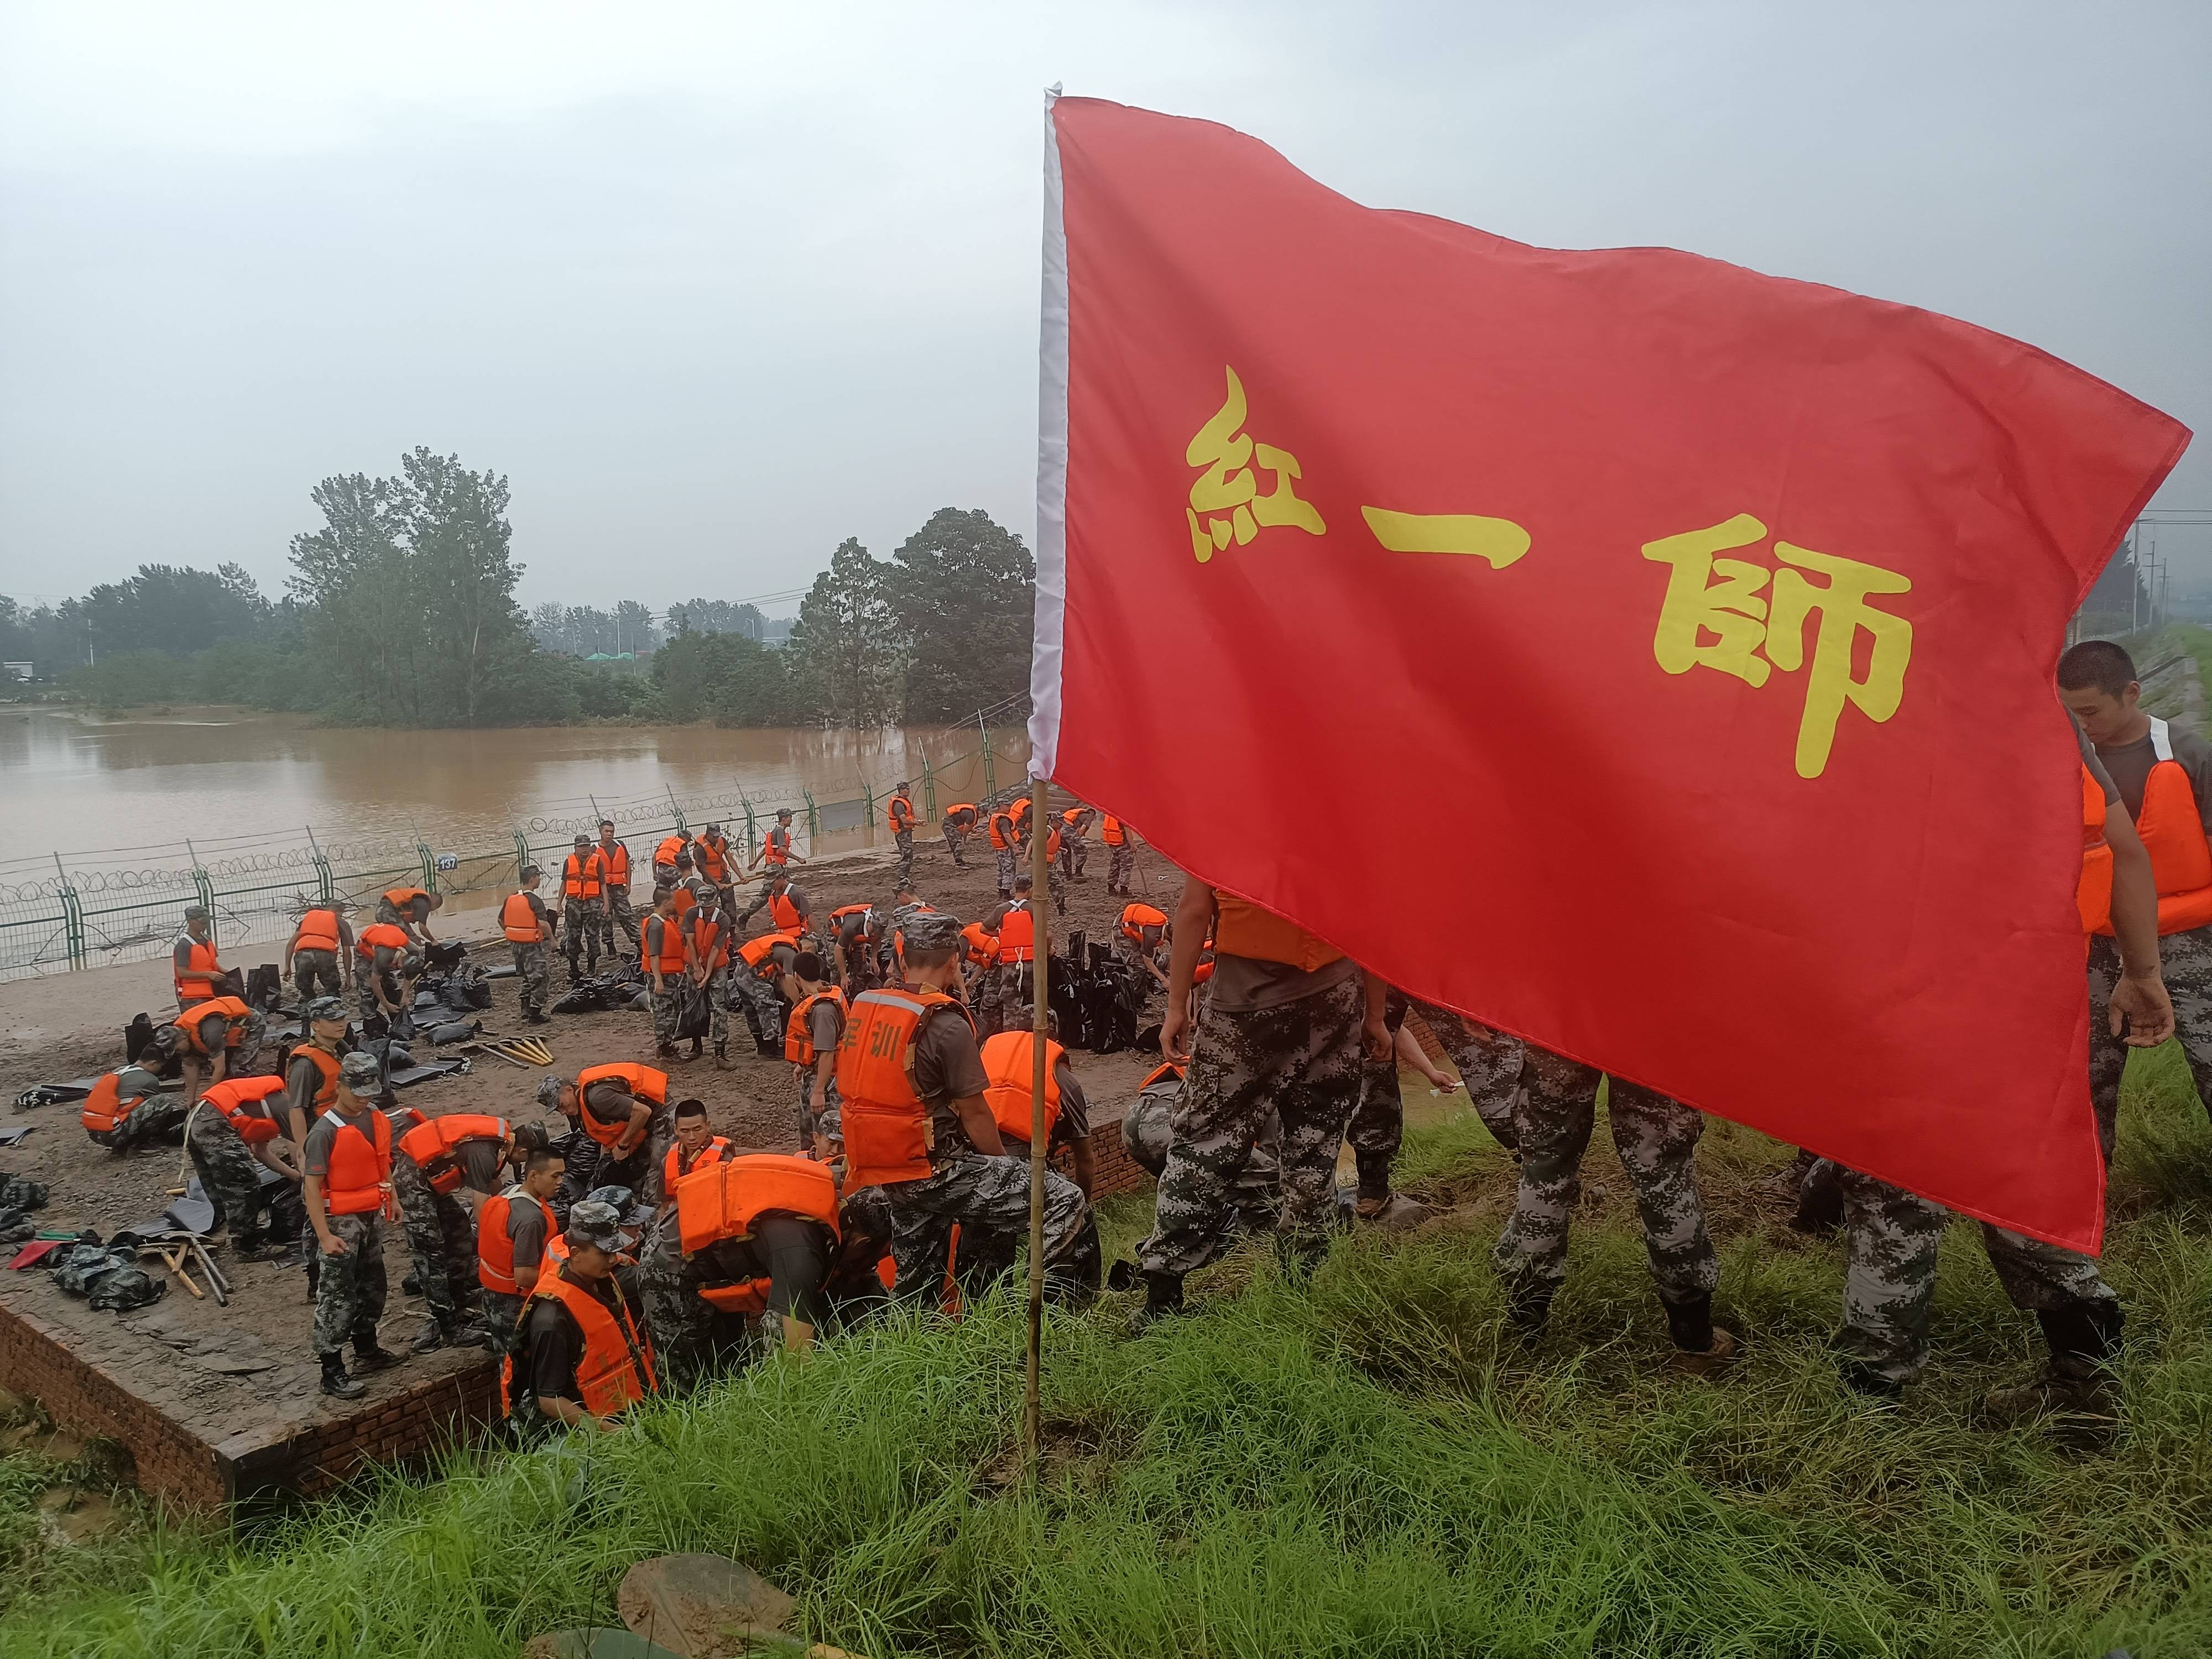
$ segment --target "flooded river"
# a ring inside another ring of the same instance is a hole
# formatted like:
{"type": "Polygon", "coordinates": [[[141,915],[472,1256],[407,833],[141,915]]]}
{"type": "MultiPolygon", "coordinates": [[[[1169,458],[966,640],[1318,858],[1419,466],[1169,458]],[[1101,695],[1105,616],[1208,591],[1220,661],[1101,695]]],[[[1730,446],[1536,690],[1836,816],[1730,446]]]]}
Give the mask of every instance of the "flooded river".
{"type": "MultiPolygon", "coordinates": [[[[863,777],[873,784],[877,803],[902,775],[915,780],[919,808],[924,755],[938,770],[938,805],[980,798],[985,784],[975,727],[826,732],[812,729],[725,730],[709,726],[547,728],[434,732],[319,728],[300,718],[215,711],[113,719],[78,712],[0,709],[0,869],[20,882],[58,850],[70,866],[112,849],[141,849],[144,864],[168,863],[161,850],[191,837],[204,860],[210,846],[231,852],[264,837],[297,842],[310,828],[321,843],[416,842],[462,854],[509,846],[518,829],[534,843],[574,820],[675,794],[696,828],[702,817],[687,803],[737,799],[801,805],[808,789],[824,810],[824,852],[867,840],[855,809],[829,812],[829,805],[863,798],[863,777]]],[[[993,730],[994,777],[1002,790],[1019,787],[1027,750],[1020,729],[993,730]]],[[[742,830],[743,813],[721,809],[742,830]]]]}

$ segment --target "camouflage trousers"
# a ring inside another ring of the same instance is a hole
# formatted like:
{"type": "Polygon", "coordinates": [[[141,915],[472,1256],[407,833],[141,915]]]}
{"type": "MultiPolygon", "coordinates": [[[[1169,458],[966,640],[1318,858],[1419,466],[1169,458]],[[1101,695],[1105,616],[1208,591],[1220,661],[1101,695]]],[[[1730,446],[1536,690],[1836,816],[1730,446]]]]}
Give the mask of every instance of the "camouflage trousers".
{"type": "Polygon", "coordinates": [[[947,823],[942,829],[942,835],[948,852],[957,868],[966,869],[963,848],[964,839],[963,833],[947,823]]]}
{"type": "Polygon", "coordinates": [[[295,951],[291,963],[295,986],[301,1006],[320,995],[337,996],[342,993],[343,984],[338,958],[335,951],[315,950],[295,951]]]}
{"type": "Polygon", "coordinates": [[[1523,1048],[1521,1041],[1433,1004],[1416,1001],[1413,1005],[1461,1073],[1470,1103],[1494,1138],[1510,1151],[1517,1146],[1514,1117],[1523,1066],[1523,1048]]]}
{"type": "MultiPolygon", "coordinates": [[[[1565,1273],[1570,1220],[1580,1188],[1579,1168],[1594,1129],[1598,1070],[1527,1044],[1516,1128],[1522,1159],[1516,1209],[1493,1251],[1493,1265],[1511,1288],[1556,1287],[1565,1273]]],[[[1663,1300],[1678,1304],[1715,1289],[1719,1273],[1695,1175],[1694,1153],[1705,1121],[1698,1112],[1655,1091],[1616,1078],[1611,1081],[1608,1113],[1616,1152],[1637,1196],[1650,1270],[1663,1300]]]]}
{"type": "Polygon", "coordinates": [[[1270,1115],[1279,1120],[1282,1203],[1278,1225],[1279,1243],[1303,1261],[1324,1254],[1334,1207],[1334,1169],[1346,1127],[1359,1103],[1364,1063],[1360,1044],[1364,1005],[1362,978],[1354,974],[1323,990],[1276,1007],[1225,1012],[1210,997],[1200,1006],[1185,1097],[1171,1115],[1172,1143],[1158,1190],[1154,1230],[1138,1248],[1140,1267],[1148,1274],[1185,1276],[1220,1257],[1231,1240],[1228,1224],[1237,1191],[1270,1115]]]}
{"type": "MultiPolygon", "coordinates": [[[[1926,1364],[1928,1328],[1937,1274],[1939,1245],[1949,1214],[1942,1206],[1854,1170],[1835,1166],[1844,1203],[1847,1248],[1844,1325],[1834,1342],[1847,1368],[1899,1386],[1911,1382],[1926,1364]]],[[[2009,1299],[2021,1310],[2046,1313],[2082,1302],[2117,1303],[2117,1294],[2102,1279],[2095,1261],[2086,1255],[1984,1223],[1979,1228],[1984,1249],[2009,1299]]]]}
{"type": "MultiPolygon", "coordinates": [[[[900,1302],[934,1302],[947,1268],[952,1227],[958,1224],[964,1239],[972,1233],[1007,1232],[1025,1238],[1029,1224],[1030,1172],[1028,1161],[969,1152],[934,1160],[931,1176],[884,1187],[893,1216],[891,1249],[897,1273],[893,1295],[900,1302]]],[[[1096,1295],[1101,1278],[1100,1245],[1094,1216],[1080,1189],[1063,1175],[1047,1170],[1044,1197],[1044,1267],[1047,1296],[1068,1305],[1083,1306],[1096,1295]]]]}
{"type": "Polygon", "coordinates": [[[662,1189],[662,1172],[673,1137],[670,1120],[659,1117],[653,1121],[643,1142],[627,1157],[617,1159],[610,1150],[602,1148],[585,1192],[601,1187],[617,1186],[630,1189],[635,1201],[658,1206],[665,1195],[662,1189]]]}
{"type": "Polygon", "coordinates": [[[434,1192],[429,1180],[414,1158],[396,1147],[392,1155],[392,1182],[413,1269],[427,1307],[442,1323],[476,1310],[480,1287],[477,1274],[477,1249],[474,1221],[467,1208],[455,1197],[434,1192]]]}
{"type": "Polygon", "coordinates": [[[486,1290],[478,1285],[484,1327],[490,1338],[490,1350],[495,1358],[516,1352],[520,1336],[520,1325],[526,1299],[521,1296],[486,1290]]]}
{"type": "Polygon", "coordinates": [[[545,1014],[549,1001],[550,973],[548,948],[544,943],[515,941],[510,946],[515,968],[520,1007],[525,1013],[545,1014]]]}
{"type": "Polygon", "coordinates": [[[398,975],[388,969],[379,975],[374,968],[364,964],[356,975],[360,1017],[364,1020],[380,1017],[383,1012],[377,1000],[376,988],[380,980],[386,998],[396,1006],[401,1015],[408,1012],[409,994],[398,975]]]}
{"type": "Polygon", "coordinates": [[[727,1329],[732,1316],[714,1307],[701,1295],[703,1289],[765,1278],[770,1281],[762,1324],[765,1333],[792,1315],[820,1329],[830,1322],[830,1307],[823,1291],[834,1255],[834,1241],[823,1225],[790,1216],[771,1215],[757,1218],[749,1238],[722,1243],[684,1258],[678,1233],[672,1223],[656,1224],[639,1268],[644,1313],[665,1387],[684,1388],[710,1374],[717,1361],[717,1328],[727,1329]]]}
{"type": "Polygon", "coordinates": [[[388,1286],[384,1256],[385,1227],[381,1213],[374,1212],[329,1217],[329,1229],[345,1247],[342,1255],[320,1255],[313,1322],[313,1346],[319,1357],[340,1353],[349,1339],[363,1346],[374,1346],[386,1303],[388,1286]]]}
{"type": "Polygon", "coordinates": [[[94,1143],[118,1153],[159,1143],[176,1144],[173,1138],[186,1127],[189,1109],[181,1092],[162,1092],[142,1099],[111,1131],[88,1131],[94,1143]]]}
{"type": "Polygon", "coordinates": [[[1061,874],[1070,880],[1082,878],[1087,867],[1088,843],[1083,837],[1063,832],[1059,867],[1061,874]]]}
{"type": "Polygon", "coordinates": [[[749,1024],[757,1044],[775,1044],[780,1050],[785,1033],[787,1014],[784,1003],[775,988],[752,971],[741,971],[729,980],[729,994],[745,1006],[749,1024]]]}
{"type": "Polygon", "coordinates": [[[1358,1103],[1346,1128],[1346,1138],[1353,1150],[1358,1174],[1358,1198],[1362,1200],[1389,1199],[1391,1190],[1391,1172],[1403,1140],[1404,1109],[1397,1060],[1395,1052],[1387,1061],[1363,1060],[1358,1103]]]}
{"type": "Polygon", "coordinates": [[[726,1045],[729,1026],[729,1006],[732,980],[731,969],[726,965],[711,971],[705,983],[710,1009],[708,1041],[718,1052],[726,1045]]]}
{"type": "Polygon", "coordinates": [[[600,933],[608,956],[638,954],[640,923],[634,911],[627,889],[609,888],[604,890],[600,933]]]}
{"type": "Polygon", "coordinates": [[[914,831],[910,829],[896,832],[894,839],[899,859],[898,884],[902,887],[908,886],[912,879],[915,852],[914,831]]]}
{"type": "MultiPolygon", "coordinates": [[[[1279,1121],[1272,1111],[1266,1113],[1251,1154],[1231,1188],[1231,1216],[1237,1231],[1254,1235],[1274,1232],[1279,1217],[1281,1196],[1279,1121]]],[[[1131,1159],[1157,1179],[1164,1172],[1173,1138],[1172,1121],[1186,1087],[1181,1079],[1168,1079],[1143,1091],[1122,1118],[1121,1133],[1124,1147],[1131,1159]]]]}
{"type": "Polygon", "coordinates": [[[841,1099],[834,1074],[825,1082],[824,1109],[817,1121],[811,1106],[813,1076],[810,1067],[795,1066],[799,1152],[811,1157],[817,1132],[832,1139],[842,1139],[841,1099]]]}
{"type": "MultiPolygon", "coordinates": [[[[2173,1006],[2176,1034],[2202,1101],[2212,1111],[2212,926],[2163,936],[2159,941],[2162,975],[2173,1006]]],[[[2130,1049],[2122,1039],[2110,1036],[2107,1012],[2112,994],[2120,976],[2120,962],[2115,940],[2100,935],[2092,938],[2087,966],[2091,1008],[2089,1073],[2091,1091],[2103,1152],[2108,1162],[2113,1153],[2121,1082],[2130,1049]]]]}
{"type": "Polygon", "coordinates": [[[1016,849],[1009,848],[994,848],[997,888],[1001,897],[1010,896],[1018,872],[1016,849]]]}
{"type": "Polygon", "coordinates": [[[1127,892],[1134,866],[1134,848],[1127,842],[1111,848],[1109,876],[1109,891],[1127,892]]]}
{"type": "Polygon", "coordinates": [[[264,1166],[256,1158],[236,1128],[213,1106],[202,1106],[192,1111],[185,1135],[188,1156],[206,1194],[214,1203],[218,1221],[226,1224],[234,1249],[258,1245],[264,1233],[263,1212],[273,1207],[271,1198],[264,1198],[261,1173],[264,1166]]]}
{"type": "Polygon", "coordinates": [[[1030,1029],[1035,1022],[1032,1003],[1035,986],[1035,966],[1033,963],[999,963],[987,968],[979,990],[975,1009],[979,1037],[988,1037],[1003,1030],[1030,1029]]]}
{"type": "Polygon", "coordinates": [[[579,956],[586,957],[588,971],[595,973],[605,922],[604,907],[599,900],[580,897],[565,898],[562,915],[562,945],[570,980],[577,979],[579,956]]]}
{"type": "Polygon", "coordinates": [[[688,975],[679,973],[665,976],[659,988],[650,992],[651,1018],[656,1047],[664,1050],[674,1045],[685,998],[688,975]]]}

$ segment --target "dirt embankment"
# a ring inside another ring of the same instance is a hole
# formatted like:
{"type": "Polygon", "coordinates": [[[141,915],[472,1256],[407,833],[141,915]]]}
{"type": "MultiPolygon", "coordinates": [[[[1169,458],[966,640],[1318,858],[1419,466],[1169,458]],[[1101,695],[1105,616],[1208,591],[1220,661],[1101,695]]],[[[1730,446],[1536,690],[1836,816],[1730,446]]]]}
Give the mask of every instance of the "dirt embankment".
{"type": "MultiPolygon", "coordinates": [[[[214,1440],[276,1420],[310,1424],[320,1415],[304,1273],[300,1268],[232,1262],[217,1256],[239,1287],[228,1310],[193,1300],[176,1286],[154,1307],[119,1317],[62,1294],[44,1272],[0,1273],[0,1297],[64,1332],[87,1358],[128,1376],[147,1398],[214,1440]]],[[[0,1086],[9,1101],[29,1085],[98,1073],[122,1063],[122,1029],[142,1010],[159,1015],[172,1005],[167,964],[156,961],[0,985],[0,1086]]],[[[112,1231],[160,1212],[181,1180],[182,1149],[160,1146],[118,1156],[90,1144],[70,1104],[0,1113],[0,1122],[34,1126],[21,1146],[0,1150],[0,1171],[47,1182],[51,1202],[37,1218],[43,1228],[112,1231]]],[[[755,1056],[741,1014],[732,1014],[733,1071],[716,1070],[710,1058],[674,1069],[675,1087],[706,1101],[718,1131],[763,1151],[796,1146],[795,1091],[789,1065],[755,1056]]],[[[641,1012],[556,1017],[550,1028],[522,1025],[513,980],[493,981],[494,1007],[480,1017],[489,1031],[544,1038],[562,1075],[604,1060],[652,1060],[650,1017],[641,1012]]],[[[546,1073],[477,1054],[471,1073],[405,1091],[404,1102],[431,1116],[466,1110],[539,1120],[533,1090],[546,1073]]],[[[967,871],[956,871],[940,838],[920,841],[915,878],[927,900],[967,920],[982,918],[996,902],[989,850],[980,836],[970,839],[967,871]]],[[[896,860],[854,857],[797,872],[817,919],[849,902],[890,903],[896,860]]],[[[1129,1053],[1074,1060],[1106,1133],[1158,1057],[1129,1053]]],[[[1095,846],[1088,880],[1074,884],[1055,930],[1080,926],[1095,939],[1107,938],[1125,900],[1104,892],[1105,857],[1095,846]]],[[[398,1289],[409,1267],[396,1229],[386,1253],[393,1292],[384,1329],[386,1346],[404,1347],[421,1329],[422,1304],[398,1289]]],[[[385,1393],[441,1370],[481,1361],[475,1350],[434,1354],[370,1379],[372,1390],[385,1393]]],[[[1149,850],[1140,854],[1139,894],[1168,908],[1181,877],[1149,850]]],[[[490,916],[464,912],[441,935],[481,938],[490,916]]],[[[238,959],[245,965],[281,959],[281,949],[252,946],[238,959]]],[[[506,960],[503,943],[477,947],[485,963],[506,960]]]]}

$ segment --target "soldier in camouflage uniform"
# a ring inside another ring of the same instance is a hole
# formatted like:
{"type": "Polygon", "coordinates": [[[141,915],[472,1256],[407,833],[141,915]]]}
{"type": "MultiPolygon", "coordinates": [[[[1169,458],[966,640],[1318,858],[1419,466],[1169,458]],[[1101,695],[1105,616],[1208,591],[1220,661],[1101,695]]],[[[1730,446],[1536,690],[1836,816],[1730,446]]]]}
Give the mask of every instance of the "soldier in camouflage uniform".
{"type": "Polygon", "coordinates": [[[509,941],[518,984],[520,1006],[527,1024],[550,1024],[546,1011],[550,999],[550,944],[555,923],[536,890],[543,877],[539,867],[532,863],[522,867],[519,889],[503,902],[502,929],[509,941]],[[517,937],[534,928],[534,938],[517,937]]]}
{"type": "Polygon", "coordinates": [[[365,1392],[365,1385],[348,1375],[343,1349],[349,1337],[358,1366],[372,1371],[400,1363],[401,1357],[381,1349],[377,1330],[389,1292],[384,1259],[385,1221],[381,1208],[347,1213],[329,1213],[325,1198],[334,1148],[341,1133],[362,1142],[368,1138],[372,1097],[380,1086],[379,1064],[373,1055],[356,1052],[341,1060],[335,1103],[310,1129],[305,1151],[306,1206],[320,1252],[313,1327],[313,1344],[322,1364],[322,1392],[339,1399],[354,1399],[365,1392]]]}
{"type": "MultiPolygon", "coordinates": [[[[505,1227],[514,1274],[520,1294],[495,1291],[478,1283],[484,1310],[483,1325],[495,1354],[512,1352],[519,1337],[521,1316],[529,1289],[545,1264],[544,1248],[549,1240],[543,1215],[533,1200],[541,1200],[553,1210],[556,1231],[587,1188],[560,1199],[568,1169],[560,1147],[542,1124],[518,1125],[516,1152],[524,1164],[519,1182],[506,1192],[505,1227]]],[[[597,1147],[578,1131],[574,1136],[596,1152],[597,1147]]],[[[479,1257],[484,1214],[479,1211],[479,1257]]]]}
{"type": "MultiPolygon", "coordinates": [[[[1735,1335],[1711,1322],[1711,1296],[1719,1275],[1695,1174],[1693,1154],[1704,1125],[1700,1113],[1647,1088],[1615,1078],[1610,1083],[1608,1115],[1617,1155],[1636,1193],[1650,1267],[1683,1367],[1702,1372],[1735,1353],[1735,1335]]],[[[1532,1336],[1541,1329],[1565,1271],[1569,1225],[1580,1188],[1579,1167],[1593,1132],[1601,1074],[1595,1068],[1525,1044],[1522,1092],[1516,1125],[1522,1164],[1516,1208],[1493,1252],[1493,1263],[1506,1287],[1510,1316],[1532,1336]]]]}
{"type": "MultiPolygon", "coordinates": [[[[734,930],[719,890],[710,888],[712,901],[704,899],[686,910],[680,922],[693,960],[690,975],[692,985],[702,988],[709,1000],[709,1035],[717,1069],[731,1070],[732,1064],[727,1057],[728,1007],[731,994],[731,957],[734,930]],[[711,944],[702,946],[700,941],[703,935],[711,944]]],[[[699,1058],[699,1040],[695,1037],[690,1059],[699,1058]]]]}
{"type": "Polygon", "coordinates": [[[1008,960],[1002,952],[1018,949],[1034,951],[1036,937],[1032,878],[1026,872],[1014,876],[1011,899],[994,909],[983,924],[986,933],[1002,939],[1010,917],[1027,915],[1030,942],[1022,945],[1009,939],[1003,944],[1001,959],[985,970],[975,1005],[978,1035],[986,1038],[1003,1030],[1030,1028],[1034,1024],[1035,962],[1026,957],[1008,960]]]}
{"type": "Polygon", "coordinates": [[[1012,897],[1017,872],[1021,838],[1011,806],[993,810],[988,821],[994,861],[996,885],[1000,899],[1005,900],[1012,897]]]}
{"type": "Polygon", "coordinates": [[[651,998],[651,1016],[658,1060],[665,1062],[679,1059],[676,1045],[689,974],[690,939],[677,915],[675,886],[657,889],[653,907],[641,926],[640,964],[646,975],[651,998]]]}
{"type": "Polygon", "coordinates": [[[1158,1193],[1154,1230],[1138,1249],[1148,1296],[1139,1324],[1182,1310],[1183,1279],[1218,1258],[1228,1246],[1233,1197],[1271,1111],[1279,1118],[1282,1205],[1276,1240],[1287,1266],[1309,1267],[1326,1254],[1334,1211],[1334,1167],[1347,1124],[1359,1100],[1364,1059],[1389,1053],[1382,983],[1348,959],[1286,921],[1191,878],[1187,880],[1174,921],[1170,991],[1160,1042],[1167,1060],[1188,1064],[1187,1096],[1171,1117],[1173,1140],[1158,1193]],[[1187,1057],[1192,983],[1200,947],[1211,929],[1218,932],[1217,964],[1187,1057]]]}
{"type": "Polygon", "coordinates": [[[908,795],[909,783],[901,780],[887,807],[887,817],[893,830],[895,845],[899,856],[898,884],[902,887],[912,882],[915,856],[915,827],[916,820],[914,806],[908,795]]]}
{"type": "Polygon", "coordinates": [[[215,1203],[218,1219],[227,1226],[231,1253],[240,1261],[264,1260],[263,1212],[276,1212],[278,1231],[285,1231],[286,1211],[294,1212],[295,1224],[289,1229],[295,1237],[299,1173],[290,1143],[281,1138],[284,1104],[280,1093],[276,1098],[241,1103],[237,1109],[247,1122],[270,1125],[270,1130],[258,1130],[255,1144],[249,1146],[240,1127],[204,1097],[191,1111],[185,1133],[187,1152],[204,1192],[215,1203]],[[288,1177],[282,1187],[265,1187],[261,1176],[265,1168],[288,1177]]]}
{"type": "Polygon", "coordinates": [[[173,1058],[183,1060],[186,1102],[197,1099],[202,1082],[204,1060],[210,1068],[205,1081],[211,1083],[249,1072],[266,1036],[267,1021],[261,1011],[252,1010],[234,1019],[220,1013],[210,1013],[200,1020],[196,1030],[187,1030],[179,1020],[156,1027],[146,1053],[158,1056],[153,1066],[157,1071],[173,1058]]]}
{"type": "Polygon", "coordinates": [[[635,957],[639,948],[640,920],[633,912],[630,894],[630,862],[627,848],[616,835],[613,821],[604,819],[599,823],[599,839],[593,846],[602,863],[603,938],[610,958],[625,953],[635,957]]]}
{"type": "Polygon", "coordinates": [[[1514,1116],[1522,1067],[1522,1042],[1435,1004],[1417,1000],[1412,1004],[1458,1069],[1472,1104],[1492,1135],[1510,1152],[1517,1148],[1514,1116]]]}
{"type": "MultiPolygon", "coordinates": [[[[483,1346],[486,1333],[476,1322],[482,1299],[477,1269],[475,1212],[483,1200],[505,1189],[509,1165],[547,1139],[538,1125],[517,1125],[500,1139],[487,1133],[464,1139],[426,1168],[398,1141],[392,1151],[392,1183],[416,1282],[432,1320],[410,1349],[420,1355],[447,1346],[483,1346]],[[450,1171],[459,1182],[451,1192],[440,1193],[434,1183],[450,1171]]],[[[505,1127],[505,1121],[494,1118],[482,1127],[505,1127]]]]}
{"type": "Polygon", "coordinates": [[[1460,1083],[1437,1069],[1404,1026],[1409,1000],[1393,987],[1385,994],[1384,1024],[1392,1038],[1392,1051],[1385,1059],[1367,1058],[1363,1070],[1360,1101],[1347,1127],[1346,1139],[1354,1152],[1358,1176],[1356,1213],[1359,1219],[1390,1227],[1409,1227],[1432,1213],[1427,1206],[1392,1190],[1391,1173],[1403,1139],[1404,1110],[1400,1074],[1401,1063],[1413,1067],[1438,1091],[1448,1094],[1457,1091],[1460,1083]]]}
{"type": "Polygon", "coordinates": [[[579,959],[586,959],[587,973],[595,974],[605,922],[602,896],[604,890],[604,866],[588,836],[579,832],[574,838],[574,850],[564,864],[562,877],[562,933],[568,982],[572,987],[580,981],[579,959]]]}
{"type": "MultiPolygon", "coordinates": [[[[1173,1138],[1172,1121],[1187,1093],[1183,1068],[1164,1063],[1146,1081],[1121,1123],[1123,1146],[1131,1159],[1157,1179],[1164,1172],[1173,1138]]],[[[1237,1231],[1252,1235],[1273,1234],[1279,1222],[1281,1200],[1279,1121],[1272,1109],[1264,1115],[1252,1152],[1231,1189],[1231,1218],[1237,1231]]]]}
{"type": "Polygon", "coordinates": [[[115,1073],[118,1106],[130,1104],[108,1129],[87,1128],[94,1143],[119,1154],[142,1146],[162,1143],[175,1145],[187,1125],[191,1108],[183,1092],[165,1090],[155,1071],[139,1065],[127,1065],[115,1073]]]}

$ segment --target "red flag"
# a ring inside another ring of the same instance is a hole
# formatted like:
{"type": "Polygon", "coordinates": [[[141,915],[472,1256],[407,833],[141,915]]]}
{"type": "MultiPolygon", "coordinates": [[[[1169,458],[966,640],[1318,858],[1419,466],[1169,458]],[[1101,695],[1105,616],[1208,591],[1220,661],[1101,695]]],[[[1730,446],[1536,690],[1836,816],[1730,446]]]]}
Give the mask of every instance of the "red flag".
{"type": "Polygon", "coordinates": [[[2077,750],[2051,683],[2064,620],[2189,438],[2179,423],[2045,353],[1948,318],[1663,249],[1555,252],[1419,215],[1362,209],[1231,129],[1087,100],[1059,99],[1048,121],[1034,767],[1130,821],[1179,865],[1294,919],[1407,990],[1989,1219],[2089,1250],[2100,1240],[2102,1175],[2087,1099],[2077,750]]]}

